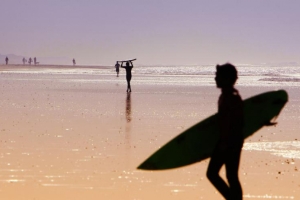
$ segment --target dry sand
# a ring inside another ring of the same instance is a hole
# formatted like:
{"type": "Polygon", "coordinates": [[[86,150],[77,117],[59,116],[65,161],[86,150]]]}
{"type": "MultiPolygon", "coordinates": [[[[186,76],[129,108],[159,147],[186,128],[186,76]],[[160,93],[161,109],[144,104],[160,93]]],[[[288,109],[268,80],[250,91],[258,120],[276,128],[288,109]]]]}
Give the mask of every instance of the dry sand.
{"type": "MultiPolygon", "coordinates": [[[[180,169],[155,172],[135,170],[139,164],[162,145],[190,126],[216,112],[217,108],[217,99],[220,91],[214,87],[196,87],[157,85],[135,85],[133,75],[132,86],[133,91],[128,97],[124,73],[119,78],[107,75],[84,76],[86,75],[39,73],[7,73],[7,66],[0,66],[0,109],[0,199],[9,200],[88,200],[100,199],[115,200],[142,200],[165,199],[181,200],[188,199],[222,199],[205,176],[208,160],[180,169]]],[[[269,151],[255,151],[243,150],[240,173],[245,199],[300,199],[299,160],[272,155],[269,151]]],[[[299,102],[300,92],[298,88],[284,88],[289,92],[290,101],[278,119],[279,124],[275,127],[264,128],[245,142],[299,141],[299,102]]],[[[270,87],[238,87],[243,99],[265,91],[279,89],[270,87]]],[[[36,70],[36,67],[9,66],[11,72],[36,70]]],[[[40,67],[42,71],[52,66],[40,67]]]]}

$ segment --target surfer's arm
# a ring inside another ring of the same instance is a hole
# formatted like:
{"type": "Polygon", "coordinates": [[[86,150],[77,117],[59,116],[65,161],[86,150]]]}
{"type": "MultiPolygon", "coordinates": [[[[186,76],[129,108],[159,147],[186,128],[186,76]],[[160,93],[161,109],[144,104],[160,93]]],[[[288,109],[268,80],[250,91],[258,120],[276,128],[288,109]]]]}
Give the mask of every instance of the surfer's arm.
{"type": "Polygon", "coordinates": [[[123,67],[123,62],[121,62],[121,66],[119,67],[124,68],[126,67],[124,65],[123,67]]]}
{"type": "Polygon", "coordinates": [[[133,64],[132,61],[129,61],[130,65],[130,68],[133,68],[133,64]]]}

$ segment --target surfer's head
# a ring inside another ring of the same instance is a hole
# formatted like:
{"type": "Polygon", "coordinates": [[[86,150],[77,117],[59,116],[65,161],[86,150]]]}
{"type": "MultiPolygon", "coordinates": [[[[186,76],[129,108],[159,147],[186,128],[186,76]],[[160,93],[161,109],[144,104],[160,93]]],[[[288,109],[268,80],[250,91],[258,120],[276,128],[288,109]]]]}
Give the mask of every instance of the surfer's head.
{"type": "Polygon", "coordinates": [[[227,63],[222,65],[217,65],[216,68],[216,75],[215,80],[218,88],[232,87],[235,83],[238,77],[237,74],[237,72],[236,67],[229,63],[227,63]]]}
{"type": "Polygon", "coordinates": [[[128,60],[126,63],[127,68],[128,67],[130,66],[128,60]]]}

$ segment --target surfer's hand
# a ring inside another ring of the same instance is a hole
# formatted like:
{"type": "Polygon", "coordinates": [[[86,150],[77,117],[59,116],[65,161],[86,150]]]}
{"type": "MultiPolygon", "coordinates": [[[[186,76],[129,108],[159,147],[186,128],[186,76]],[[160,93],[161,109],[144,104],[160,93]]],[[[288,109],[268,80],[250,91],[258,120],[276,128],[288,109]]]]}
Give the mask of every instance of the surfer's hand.
{"type": "Polygon", "coordinates": [[[270,122],[265,122],[264,126],[265,125],[266,126],[273,126],[277,125],[277,122],[272,122],[268,121],[270,122]]]}

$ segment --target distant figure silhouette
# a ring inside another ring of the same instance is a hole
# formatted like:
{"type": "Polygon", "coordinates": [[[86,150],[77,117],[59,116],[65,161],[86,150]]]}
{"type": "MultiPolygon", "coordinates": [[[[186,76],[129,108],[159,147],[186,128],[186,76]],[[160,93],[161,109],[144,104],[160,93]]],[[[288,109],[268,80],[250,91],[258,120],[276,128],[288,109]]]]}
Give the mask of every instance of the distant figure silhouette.
{"type": "Polygon", "coordinates": [[[8,61],[9,61],[8,57],[5,58],[6,65],[8,65],[8,61]]]}
{"type": "Polygon", "coordinates": [[[37,60],[35,56],[34,58],[34,65],[38,64],[37,63],[37,60]]]}
{"type": "Polygon", "coordinates": [[[118,77],[119,76],[119,72],[120,64],[119,65],[118,60],[115,65],[117,76],[118,77]]]}
{"type": "Polygon", "coordinates": [[[243,119],[243,103],[238,91],[233,87],[238,77],[236,68],[228,63],[226,64],[216,66],[216,75],[215,79],[217,87],[221,89],[221,94],[218,103],[218,127],[220,131],[220,137],[212,155],[210,160],[207,172],[207,177],[216,188],[223,196],[227,200],[242,200],[242,189],[239,181],[238,174],[241,150],[244,142],[242,132],[244,120],[243,119]],[[228,181],[228,185],[219,175],[219,172],[223,164],[225,164],[226,170],[226,176],[228,181]]]}
{"type": "Polygon", "coordinates": [[[22,60],[24,66],[26,62],[26,59],[24,58],[22,60]]]}
{"type": "Polygon", "coordinates": [[[126,72],[127,88],[127,92],[131,92],[131,87],[130,83],[132,76],[131,71],[133,67],[133,65],[131,61],[127,61],[126,64],[126,66],[123,66],[123,62],[121,63],[121,67],[124,68],[125,68],[126,72]]]}
{"type": "Polygon", "coordinates": [[[76,65],[76,62],[74,58],[73,57],[72,63],[73,61],[73,65],[76,65]]]}
{"type": "Polygon", "coordinates": [[[32,60],[31,56],[28,61],[28,62],[31,66],[32,60]]]}

